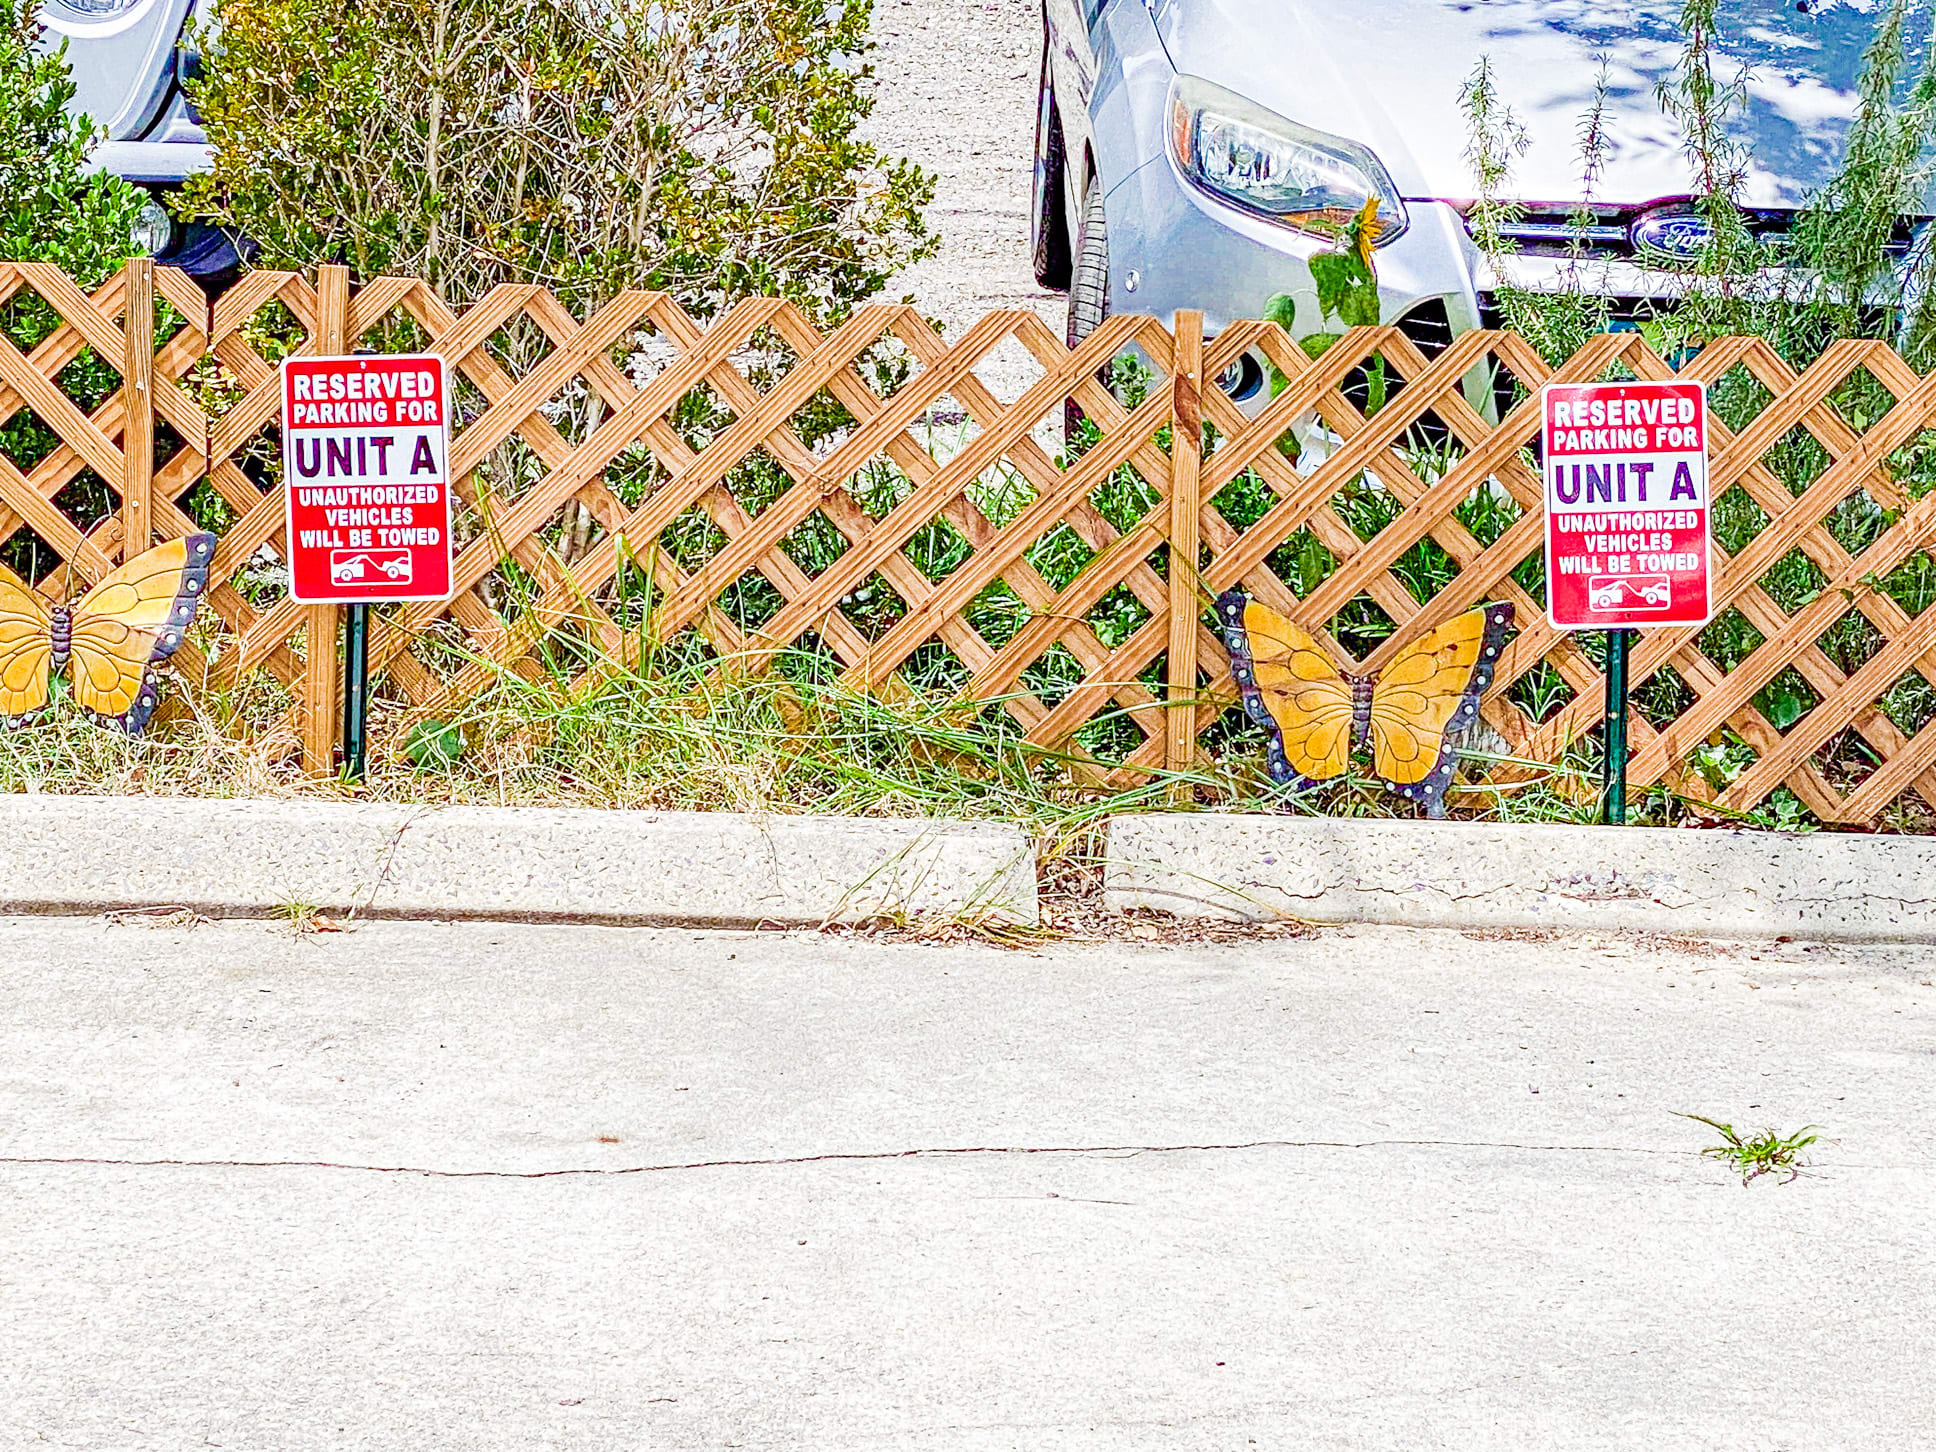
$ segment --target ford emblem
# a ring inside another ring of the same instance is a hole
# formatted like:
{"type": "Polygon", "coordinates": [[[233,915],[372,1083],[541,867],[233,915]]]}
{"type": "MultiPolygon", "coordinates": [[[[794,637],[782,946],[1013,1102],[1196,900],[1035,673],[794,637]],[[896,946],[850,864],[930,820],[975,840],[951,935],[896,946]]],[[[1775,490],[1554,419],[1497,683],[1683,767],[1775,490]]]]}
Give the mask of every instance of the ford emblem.
{"type": "Polygon", "coordinates": [[[1691,260],[1699,257],[1710,241],[1712,230],[1707,221],[1697,214],[1677,211],[1645,213],[1630,226],[1630,241],[1637,252],[1663,255],[1678,260],[1691,260]]]}

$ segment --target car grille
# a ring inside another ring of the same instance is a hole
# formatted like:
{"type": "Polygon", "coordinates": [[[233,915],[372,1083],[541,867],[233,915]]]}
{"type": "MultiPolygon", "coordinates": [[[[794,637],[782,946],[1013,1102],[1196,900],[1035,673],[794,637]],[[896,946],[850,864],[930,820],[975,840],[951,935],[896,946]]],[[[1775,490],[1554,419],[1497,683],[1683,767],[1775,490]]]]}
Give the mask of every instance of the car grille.
{"type": "MultiPolygon", "coordinates": [[[[1579,217],[1571,204],[1521,203],[1520,215],[1498,227],[1501,239],[1517,254],[1532,256],[1642,259],[1648,254],[1634,244],[1635,225],[1644,218],[1694,215],[1692,200],[1649,203],[1644,206],[1592,208],[1579,217]]],[[[1758,241],[1771,244],[1785,238],[1793,229],[1799,213],[1791,209],[1744,209],[1741,216],[1750,235],[1758,241]]],[[[1929,219],[1905,219],[1889,245],[1889,251],[1903,256],[1913,247],[1916,231],[1929,219]]],[[[1468,233],[1476,235],[1476,221],[1469,206],[1466,222],[1468,233]]]]}
{"type": "Polygon", "coordinates": [[[1397,320],[1396,325],[1427,359],[1435,358],[1450,345],[1455,335],[1444,299],[1434,298],[1417,305],[1397,320]]]}
{"type": "MultiPolygon", "coordinates": [[[[1613,297],[1607,298],[1609,331],[1637,331],[1643,324],[1670,310],[1672,304],[1666,300],[1649,297],[1613,297]]],[[[1493,293],[1483,291],[1478,294],[1481,326],[1487,329],[1504,329],[1509,326],[1504,312],[1493,293]]]]}
{"type": "MultiPolygon", "coordinates": [[[[1395,324],[1429,361],[1450,346],[1456,334],[1444,298],[1433,298],[1416,305],[1397,320],[1395,324]]],[[[1608,321],[1614,331],[1633,330],[1665,311],[1669,304],[1662,300],[1646,297],[1613,297],[1608,300],[1609,308],[1608,321]]],[[[1507,327],[1505,315],[1493,292],[1483,291],[1478,294],[1481,327],[1488,329],[1503,329],[1507,327]]]]}

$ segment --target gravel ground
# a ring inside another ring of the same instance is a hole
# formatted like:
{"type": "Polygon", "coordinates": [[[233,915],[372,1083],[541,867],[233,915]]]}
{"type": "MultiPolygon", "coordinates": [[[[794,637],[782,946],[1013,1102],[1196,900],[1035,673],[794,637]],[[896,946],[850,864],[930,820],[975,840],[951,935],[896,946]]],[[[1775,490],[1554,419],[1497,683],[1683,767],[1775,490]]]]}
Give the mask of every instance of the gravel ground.
{"type": "Polygon", "coordinates": [[[889,298],[909,297],[954,338],[993,308],[1033,307],[1060,332],[1066,309],[1064,297],[1035,286],[1028,257],[1028,211],[1041,26],[1039,0],[971,0],[961,4],[931,0],[876,0],[874,31],[880,46],[873,59],[881,89],[868,133],[894,153],[907,156],[938,177],[938,193],[928,215],[943,244],[936,256],[904,271],[886,291],[889,298]]]}

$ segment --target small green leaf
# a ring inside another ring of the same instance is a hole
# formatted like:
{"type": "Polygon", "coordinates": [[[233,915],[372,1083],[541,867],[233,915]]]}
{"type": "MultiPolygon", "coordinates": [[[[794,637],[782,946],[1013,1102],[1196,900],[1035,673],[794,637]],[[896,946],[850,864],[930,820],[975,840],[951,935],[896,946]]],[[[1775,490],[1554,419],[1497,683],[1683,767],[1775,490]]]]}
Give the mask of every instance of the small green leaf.
{"type": "Polygon", "coordinates": [[[456,764],[467,747],[460,727],[432,719],[418,723],[407,735],[403,749],[413,766],[420,770],[448,769],[456,764]]]}
{"type": "Polygon", "coordinates": [[[1272,296],[1265,304],[1262,313],[1263,320],[1275,323],[1289,331],[1294,330],[1297,308],[1296,299],[1292,294],[1280,293],[1272,296]]]}
{"type": "Polygon", "coordinates": [[[1791,690],[1770,690],[1766,711],[1769,722],[1778,730],[1784,730],[1806,713],[1807,705],[1799,695],[1791,690]]]}
{"type": "Polygon", "coordinates": [[[1362,280],[1364,268],[1356,256],[1348,253],[1328,252],[1313,257],[1309,264],[1321,311],[1326,317],[1341,316],[1348,296],[1362,280]]]}

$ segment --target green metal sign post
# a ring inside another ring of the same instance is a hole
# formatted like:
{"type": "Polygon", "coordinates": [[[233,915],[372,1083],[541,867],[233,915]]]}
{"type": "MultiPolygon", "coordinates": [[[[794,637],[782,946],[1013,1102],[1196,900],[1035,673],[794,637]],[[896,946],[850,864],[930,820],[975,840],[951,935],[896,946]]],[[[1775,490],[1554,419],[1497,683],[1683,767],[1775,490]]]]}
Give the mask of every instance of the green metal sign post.
{"type": "Polygon", "coordinates": [[[1634,632],[1628,628],[1606,631],[1606,690],[1603,821],[1614,826],[1626,823],[1626,777],[1629,754],[1627,730],[1628,700],[1628,658],[1634,632]]]}
{"type": "Polygon", "coordinates": [[[347,606],[345,612],[344,643],[345,648],[343,710],[344,774],[350,781],[361,781],[366,776],[367,764],[368,642],[370,604],[354,603],[347,606]]]}

